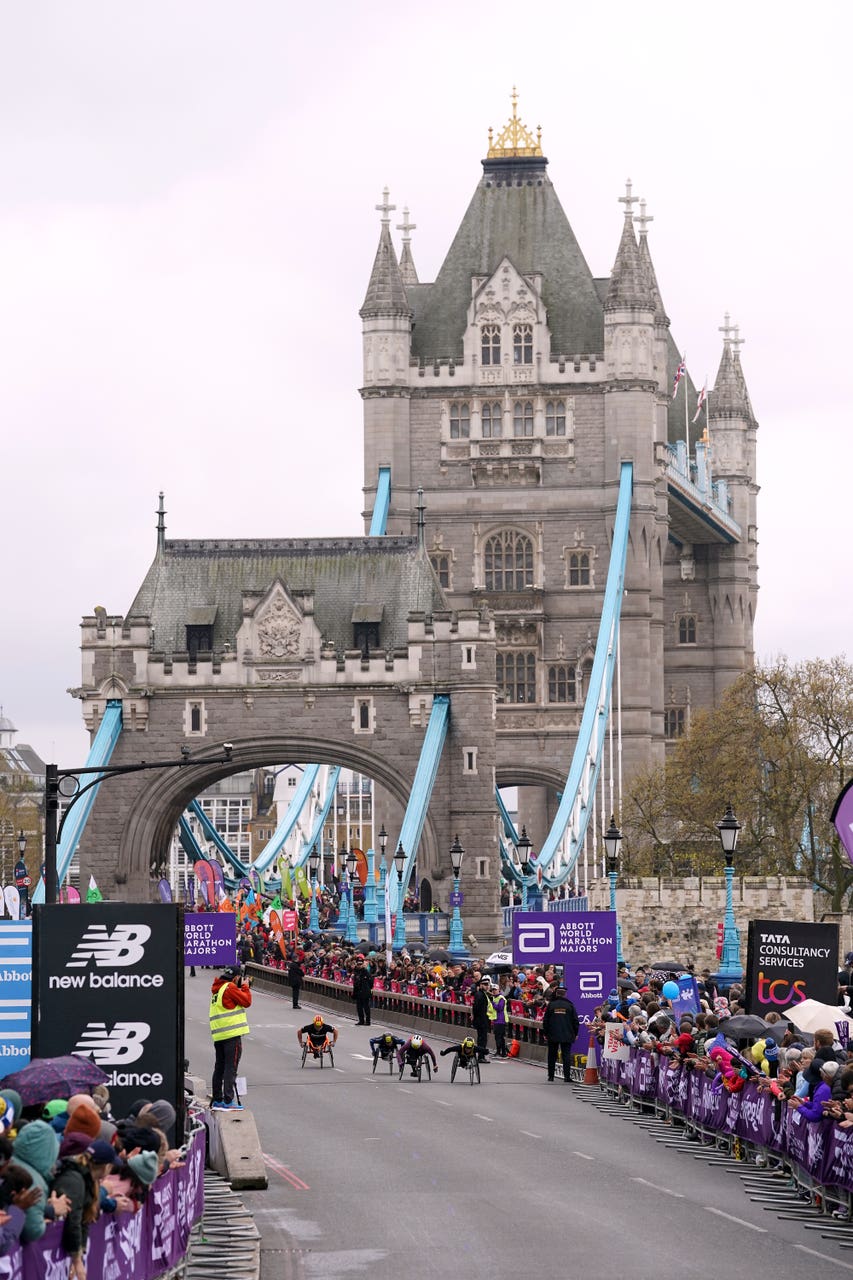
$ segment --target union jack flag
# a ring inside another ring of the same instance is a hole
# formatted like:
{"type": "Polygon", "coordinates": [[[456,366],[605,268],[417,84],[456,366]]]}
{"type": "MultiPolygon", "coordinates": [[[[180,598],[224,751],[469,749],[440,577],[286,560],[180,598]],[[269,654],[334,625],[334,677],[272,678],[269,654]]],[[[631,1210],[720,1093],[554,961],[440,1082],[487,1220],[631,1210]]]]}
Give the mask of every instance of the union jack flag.
{"type": "Polygon", "coordinates": [[[703,406],[707,398],[707,384],[705,384],[698,395],[696,411],[691,423],[695,424],[700,415],[703,406]]]}
{"type": "Polygon", "coordinates": [[[677,393],[678,387],[681,380],[686,375],[686,367],[683,357],[677,367],[674,378],[672,398],[674,399],[677,393]]]}

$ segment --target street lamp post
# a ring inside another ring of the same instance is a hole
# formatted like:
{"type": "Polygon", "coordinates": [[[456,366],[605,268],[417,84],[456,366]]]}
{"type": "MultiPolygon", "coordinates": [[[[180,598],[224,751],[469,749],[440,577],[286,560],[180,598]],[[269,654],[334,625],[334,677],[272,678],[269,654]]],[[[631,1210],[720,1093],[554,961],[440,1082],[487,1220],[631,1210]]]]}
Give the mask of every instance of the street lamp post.
{"type": "Polygon", "coordinates": [[[358,861],[355,853],[352,848],[346,858],[346,866],[349,880],[350,906],[347,927],[344,937],[347,942],[357,943],[359,939],[357,928],[357,915],[355,897],[355,889],[358,861]]]}
{"type": "Polygon", "coordinates": [[[729,986],[733,983],[741,981],[744,972],[740,963],[740,935],[735,923],[733,907],[733,884],[734,874],[733,859],[742,825],[735,816],[730,802],[726,807],[724,817],[716,824],[725,857],[726,901],[724,922],[722,952],[719,969],[716,978],[722,987],[729,986]]]}
{"type": "Polygon", "coordinates": [[[344,877],[348,852],[346,845],[343,842],[337,855],[339,862],[339,876],[338,880],[339,896],[339,910],[336,925],[345,935],[349,927],[351,908],[350,896],[345,891],[344,877]]]}
{"type": "Polygon", "coordinates": [[[528,907],[528,891],[530,867],[530,853],[532,844],[526,831],[524,824],[516,846],[519,868],[522,874],[522,880],[521,909],[526,911],[528,907]]]}
{"type": "Polygon", "coordinates": [[[625,962],[622,950],[622,942],[621,927],[618,920],[616,896],[616,889],[618,873],[618,858],[622,835],[620,829],[616,826],[614,816],[611,815],[610,824],[603,838],[607,859],[607,867],[610,886],[610,909],[616,919],[616,930],[617,964],[621,965],[625,962]]]}
{"type": "Polygon", "coordinates": [[[104,781],[127,774],[155,769],[176,769],[220,763],[231,763],[233,748],[232,743],[224,743],[221,749],[223,754],[219,756],[192,759],[188,747],[181,748],[181,759],[176,761],[146,762],[122,766],[91,766],[60,770],[55,763],[45,765],[45,904],[56,904],[58,896],[57,852],[65,823],[77,802],[88,792],[104,781]],[[60,821],[59,817],[60,797],[69,801],[60,821]],[[95,775],[82,786],[79,778],[84,775],[95,775]]]}
{"type": "Polygon", "coordinates": [[[308,857],[309,872],[310,876],[311,898],[309,914],[309,929],[314,932],[319,932],[319,916],[317,904],[317,875],[320,859],[320,855],[316,843],[312,847],[308,857]]]}
{"type": "Polygon", "coordinates": [[[398,884],[398,900],[393,942],[393,950],[403,950],[406,944],[405,922],[404,915],[404,893],[403,876],[406,859],[406,855],[401,842],[398,842],[398,847],[394,857],[394,864],[397,872],[398,884]]]}
{"type": "Polygon", "coordinates": [[[460,900],[461,896],[459,888],[461,865],[465,850],[461,845],[457,834],[449,850],[453,872],[452,914],[449,935],[449,943],[448,950],[451,955],[466,955],[463,938],[463,924],[460,909],[460,900]]]}
{"type": "MultiPolygon", "coordinates": [[[[378,914],[376,886],[375,852],[372,841],[367,853],[368,870],[364,898],[364,912],[363,917],[365,924],[376,924],[378,920],[378,914]]],[[[385,848],[387,841],[387,833],[383,825],[378,834],[381,861],[384,861],[385,848]]]]}

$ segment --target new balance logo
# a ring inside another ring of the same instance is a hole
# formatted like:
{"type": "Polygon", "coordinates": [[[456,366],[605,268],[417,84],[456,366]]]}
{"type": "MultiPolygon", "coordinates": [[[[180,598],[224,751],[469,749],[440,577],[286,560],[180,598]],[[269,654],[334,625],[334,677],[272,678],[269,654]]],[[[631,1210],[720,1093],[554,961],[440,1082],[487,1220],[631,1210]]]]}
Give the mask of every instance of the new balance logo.
{"type": "Polygon", "coordinates": [[[137,964],[144,957],[144,945],[151,936],[151,927],[141,924],[122,924],[115,926],[111,935],[105,924],[93,924],[88,928],[65,968],[85,968],[91,959],[98,968],[109,968],[137,964]]]}
{"type": "Polygon", "coordinates": [[[150,1025],[142,1022],[116,1021],[110,1032],[104,1022],[90,1022],[72,1052],[89,1056],[100,1066],[119,1065],[128,1064],[137,1060],[142,1056],[145,1042],[151,1031],[150,1025]]]}

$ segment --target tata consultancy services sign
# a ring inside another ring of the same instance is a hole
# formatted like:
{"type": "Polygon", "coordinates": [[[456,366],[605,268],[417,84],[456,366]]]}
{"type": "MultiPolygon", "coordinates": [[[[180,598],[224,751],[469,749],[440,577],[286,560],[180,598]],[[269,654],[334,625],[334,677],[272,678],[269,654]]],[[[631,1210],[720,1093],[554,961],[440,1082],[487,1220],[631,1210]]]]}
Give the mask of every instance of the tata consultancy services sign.
{"type": "Polygon", "coordinates": [[[35,908],[33,938],[35,1009],[33,1032],[33,1057],[53,1057],[75,1052],[89,1057],[107,1074],[114,1114],[123,1115],[138,1096],[169,1099],[181,1118],[183,1096],[183,908],[178,904],[99,903],[82,905],[43,905],[35,908]]]}
{"type": "Polygon", "coordinates": [[[553,964],[562,967],[568,996],[575,1006],[582,1025],[592,1022],[595,1008],[604,1001],[615,984],[617,968],[616,917],[614,912],[533,912],[516,910],[513,914],[513,962],[519,965],[553,964]]]}
{"type": "Polygon", "coordinates": [[[839,928],[837,924],[789,921],[751,920],[749,924],[746,981],[746,1007],[748,1012],[762,1017],[772,1010],[779,1012],[808,998],[834,1006],[837,999],[838,981],[839,928]]]}

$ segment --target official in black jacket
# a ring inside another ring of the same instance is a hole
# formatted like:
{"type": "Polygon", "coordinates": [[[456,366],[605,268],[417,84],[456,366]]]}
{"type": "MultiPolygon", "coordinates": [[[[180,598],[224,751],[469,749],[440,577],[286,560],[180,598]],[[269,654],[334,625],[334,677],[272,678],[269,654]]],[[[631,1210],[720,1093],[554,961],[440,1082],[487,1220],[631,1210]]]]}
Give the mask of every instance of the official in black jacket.
{"type": "Polygon", "coordinates": [[[567,998],[565,986],[558,986],[552,999],[547,1006],[543,1020],[542,1029],[547,1039],[547,1077],[550,1082],[554,1080],[558,1049],[562,1051],[564,1083],[570,1083],[570,1074],[569,1067],[571,1047],[579,1032],[579,1019],[573,1003],[567,998]]]}
{"type": "Polygon", "coordinates": [[[371,1025],[371,996],[374,980],[368,966],[363,958],[356,957],[353,979],[353,996],[356,1006],[358,1025],[371,1025]]]}
{"type": "Polygon", "coordinates": [[[298,959],[294,956],[289,964],[288,973],[288,977],[292,990],[292,1006],[295,1010],[300,1008],[300,994],[305,975],[303,966],[298,959]]]}
{"type": "Polygon", "coordinates": [[[494,1016],[494,1010],[489,993],[490,985],[490,979],[481,979],[475,991],[471,1013],[473,1026],[477,1033],[477,1057],[482,1062],[488,1062],[488,1036],[494,1016]],[[490,1010],[493,1015],[489,1017],[490,1010]]]}

